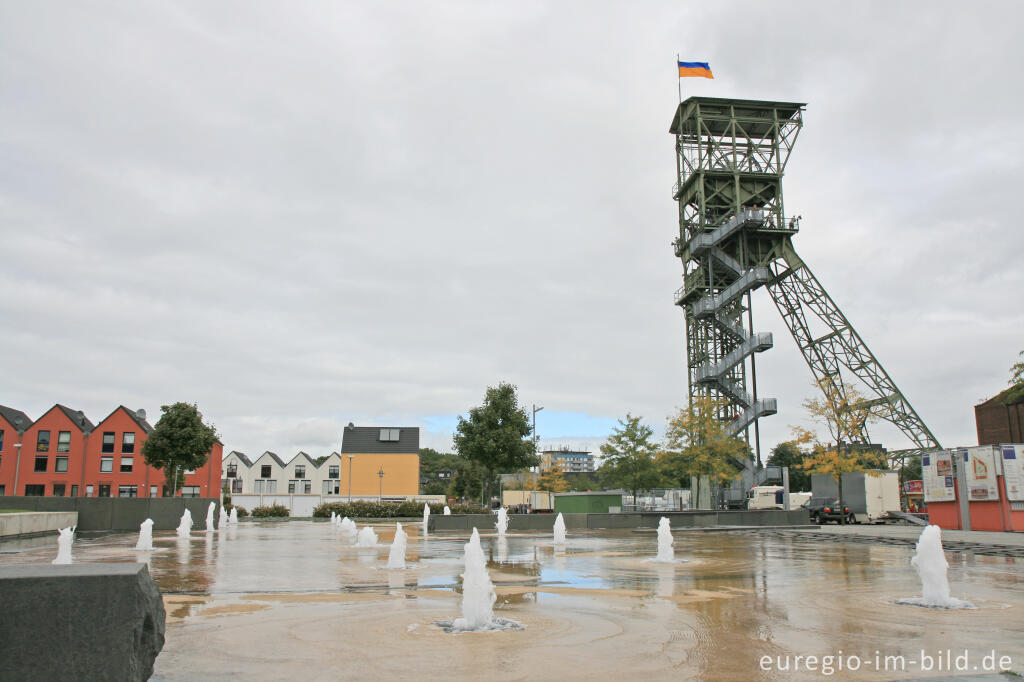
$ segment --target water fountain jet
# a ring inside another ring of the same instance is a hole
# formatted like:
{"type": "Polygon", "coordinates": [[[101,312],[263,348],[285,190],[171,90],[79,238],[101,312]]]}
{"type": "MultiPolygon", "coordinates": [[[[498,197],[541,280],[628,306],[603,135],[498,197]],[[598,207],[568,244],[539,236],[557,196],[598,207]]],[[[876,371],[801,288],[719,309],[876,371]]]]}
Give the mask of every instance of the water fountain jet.
{"type": "Polygon", "coordinates": [[[451,511],[448,505],[445,505],[443,509],[443,515],[447,516],[451,515],[451,511]]]}
{"type": "Polygon", "coordinates": [[[463,597],[462,606],[462,617],[451,621],[437,623],[448,632],[456,632],[523,629],[520,624],[511,620],[493,617],[493,606],[496,600],[496,593],[486,568],[487,561],[482,549],[478,532],[474,526],[469,542],[464,547],[464,567],[462,586],[463,597]]]}
{"type": "Polygon", "coordinates": [[[557,516],[553,528],[553,532],[554,542],[556,545],[565,544],[566,540],[566,528],[561,511],[557,516]]]}
{"type": "Polygon", "coordinates": [[[658,535],[658,548],[656,557],[647,561],[662,563],[675,563],[673,545],[674,541],[671,533],[670,520],[666,517],[661,517],[657,531],[658,535]]]}
{"type": "Polygon", "coordinates": [[[71,552],[72,546],[74,539],[74,533],[76,526],[73,526],[58,530],[59,535],[58,540],[58,554],[51,564],[73,564],[73,559],[71,552]]]}
{"type": "Polygon", "coordinates": [[[206,518],[206,532],[211,532],[216,530],[214,523],[214,514],[216,506],[216,502],[210,502],[207,513],[206,518]]]}
{"type": "Polygon", "coordinates": [[[407,543],[407,535],[402,528],[400,523],[396,523],[396,529],[394,539],[390,548],[387,569],[405,569],[405,554],[407,543]]]}
{"type": "Polygon", "coordinates": [[[371,526],[366,526],[358,532],[356,547],[375,547],[377,544],[377,535],[371,526]]]}
{"type": "Polygon", "coordinates": [[[918,572],[922,588],[922,596],[918,598],[908,598],[897,600],[897,603],[935,608],[953,609],[960,608],[975,608],[970,602],[951,597],[947,574],[948,567],[941,541],[941,528],[935,525],[928,525],[922,532],[917,542],[915,554],[910,563],[918,572]]]}
{"type": "Polygon", "coordinates": [[[193,524],[190,511],[186,508],[181,518],[180,524],[177,529],[177,535],[181,538],[189,538],[191,529],[193,524]]]}
{"type": "Polygon", "coordinates": [[[504,506],[498,509],[496,527],[499,536],[503,536],[508,528],[508,519],[507,510],[504,506]]]}
{"type": "Polygon", "coordinates": [[[135,549],[145,551],[154,549],[153,544],[152,533],[153,521],[148,518],[140,524],[140,531],[138,541],[135,549]]]}

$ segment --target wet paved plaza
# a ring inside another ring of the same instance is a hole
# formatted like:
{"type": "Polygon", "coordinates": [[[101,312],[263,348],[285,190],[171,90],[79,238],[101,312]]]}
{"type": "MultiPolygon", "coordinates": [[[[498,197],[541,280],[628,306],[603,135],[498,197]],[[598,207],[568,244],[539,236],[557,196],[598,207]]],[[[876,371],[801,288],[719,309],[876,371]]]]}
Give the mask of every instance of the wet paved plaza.
{"type": "MultiPolygon", "coordinates": [[[[136,534],[77,539],[74,549],[75,562],[145,561],[164,594],[168,617],[166,644],[156,663],[156,679],[489,679],[493,680],[610,679],[899,679],[957,674],[940,666],[966,664],[964,672],[983,673],[991,655],[1024,674],[1024,559],[947,551],[952,594],[975,603],[977,609],[950,611],[895,605],[895,599],[920,595],[919,581],[909,562],[913,547],[819,541],[810,536],[778,537],[768,533],[679,533],[675,535],[676,564],[652,563],[658,543],[653,531],[571,530],[566,545],[554,548],[550,534],[511,530],[503,539],[487,528],[480,534],[498,596],[495,614],[524,624],[522,631],[446,634],[435,623],[459,616],[461,557],[467,533],[438,533],[423,537],[418,523],[402,524],[409,535],[406,570],[385,569],[394,524],[377,523],[378,547],[354,548],[327,521],[246,522],[212,533],[196,532],[186,541],[169,532],[155,534],[153,552],[135,552],[136,534]]],[[[55,538],[0,546],[0,563],[48,563],[56,554],[55,538]]]]}

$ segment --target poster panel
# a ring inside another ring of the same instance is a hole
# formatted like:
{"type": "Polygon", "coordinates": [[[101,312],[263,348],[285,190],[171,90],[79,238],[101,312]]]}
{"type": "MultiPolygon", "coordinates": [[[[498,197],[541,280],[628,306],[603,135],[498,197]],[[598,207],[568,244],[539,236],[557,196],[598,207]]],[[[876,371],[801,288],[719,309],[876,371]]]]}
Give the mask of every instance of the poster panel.
{"type": "Polygon", "coordinates": [[[997,481],[997,476],[999,472],[998,464],[994,456],[996,449],[992,446],[980,446],[968,448],[964,456],[969,501],[994,501],[999,499],[997,481]]]}
{"type": "Polygon", "coordinates": [[[1024,502],[1024,445],[1020,444],[1001,445],[1001,450],[1005,488],[1008,501],[1024,502]]]}
{"type": "Polygon", "coordinates": [[[941,450],[922,454],[922,477],[926,502],[943,502],[955,500],[953,468],[951,451],[941,450]]]}

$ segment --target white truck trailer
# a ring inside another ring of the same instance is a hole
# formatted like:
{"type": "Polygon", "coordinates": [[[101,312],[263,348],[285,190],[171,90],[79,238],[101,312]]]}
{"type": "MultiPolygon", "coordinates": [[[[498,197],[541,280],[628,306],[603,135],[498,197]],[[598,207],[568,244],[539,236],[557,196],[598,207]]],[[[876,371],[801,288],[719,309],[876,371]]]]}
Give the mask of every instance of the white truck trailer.
{"type": "MultiPolygon", "coordinates": [[[[889,512],[901,512],[898,472],[889,470],[876,470],[872,472],[855,472],[843,474],[843,505],[848,507],[858,523],[883,523],[889,516],[889,512]]],[[[812,481],[813,498],[838,497],[838,488],[834,478],[827,474],[812,474],[812,481]]]]}

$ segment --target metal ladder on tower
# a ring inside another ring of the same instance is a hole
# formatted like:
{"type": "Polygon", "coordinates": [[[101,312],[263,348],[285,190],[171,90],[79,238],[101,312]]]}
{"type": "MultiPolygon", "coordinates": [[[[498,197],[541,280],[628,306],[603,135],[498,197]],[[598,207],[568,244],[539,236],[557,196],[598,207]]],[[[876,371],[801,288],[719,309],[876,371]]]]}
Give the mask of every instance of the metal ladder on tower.
{"type": "Polygon", "coordinates": [[[722,309],[749,291],[770,282],[772,274],[768,268],[762,267],[745,268],[718,245],[744,228],[760,226],[767,216],[765,211],[757,209],[744,209],[713,230],[695,235],[688,243],[689,251],[696,257],[708,256],[720,264],[736,278],[719,293],[706,296],[693,303],[692,311],[695,318],[711,318],[717,327],[737,341],[737,345],[716,362],[698,366],[695,370],[695,379],[698,384],[710,385],[742,407],[743,411],[725,427],[732,436],[747,428],[758,417],[777,413],[777,401],[772,398],[756,400],[733,380],[728,377],[729,371],[744,361],[751,355],[771,348],[773,344],[772,333],[751,333],[719,314],[722,309]]]}

